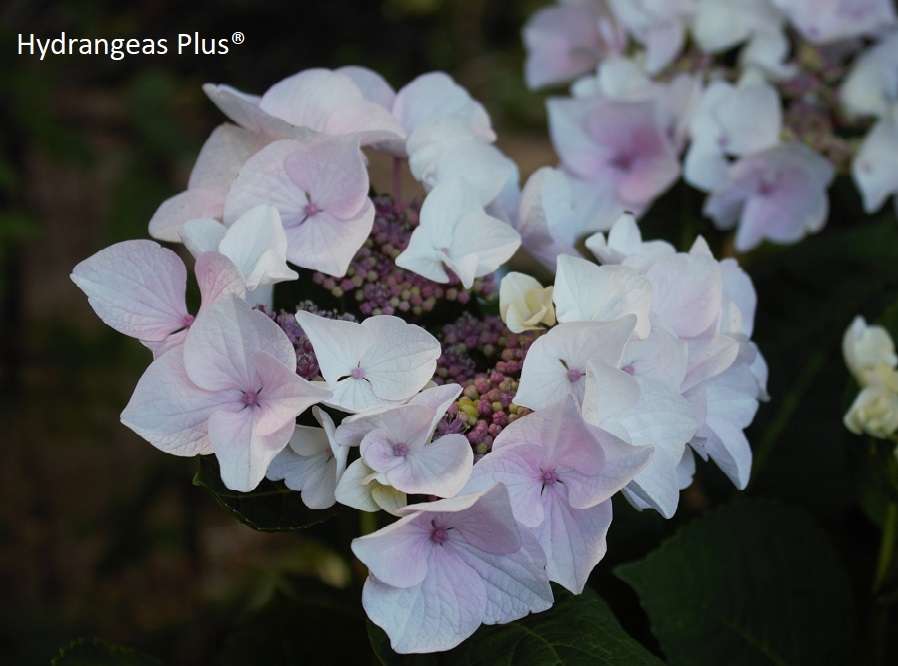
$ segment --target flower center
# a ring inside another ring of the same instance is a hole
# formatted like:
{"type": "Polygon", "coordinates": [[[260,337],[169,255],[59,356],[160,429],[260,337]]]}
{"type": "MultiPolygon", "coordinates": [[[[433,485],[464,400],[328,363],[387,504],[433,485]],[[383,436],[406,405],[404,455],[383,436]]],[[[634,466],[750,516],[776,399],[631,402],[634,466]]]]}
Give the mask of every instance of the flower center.
{"type": "Polygon", "coordinates": [[[634,159],[632,155],[626,153],[622,153],[613,157],[610,164],[616,170],[624,172],[628,172],[633,168],[634,159]]]}
{"type": "Polygon", "coordinates": [[[632,363],[626,365],[621,368],[623,372],[624,372],[630,375],[634,375],[635,373],[635,368],[633,364],[632,363]]]}
{"type": "Polygon", "coordinates": [[[437,545],[441,545],[445,543],[448,539],[448,529],[444,527],[437,526],[432,523],[432,529],[430,537],[431,541],[437,545]]]}
{"type": "Polygon", "coordinates": [[[195,319],[194,315],[186,314],[182,320],[182,327],[186,328],[191,326],[195,319]]]}
{"type": "Polygon", "coordinates": [[[306,218],[311,217],[322,211],[316,204],[311,201],[309,201],[304,208],[303,212],[306,218]]]}
{"type": "Polygon", "coordinates": [[[558,482],[558,478],[555,469],[542,470],[541,478],[543,485],[553,485],[558,482]]]}
{"type": "Polygon", "coordinates": [[[393,454],[398,457],[403,457],[407,455],[409,451],[408,445],[404,443],[393,443],[392,448],[393,454]]]}
{"type": "Polygon", "coordinates": [[[576,368],[569,368],[567,371],[567,377],[570,383],[576,383],[585,376],[585,372],[582,371],[576,368]]]}
{"type": "Polygon", "coordinates": [[[364,379],[366,376],[365,371],[362,367],[357,367],[352,370],[350,374],[351,378],[356,379],[364,379]]]}
{"type": "Polygon", "coordinates": [[[249,407],[253,407],[259,405],[259,391],[251,390],[249,391],[244,391],[242,394],[242,401],[245,406],[249,407]]]}

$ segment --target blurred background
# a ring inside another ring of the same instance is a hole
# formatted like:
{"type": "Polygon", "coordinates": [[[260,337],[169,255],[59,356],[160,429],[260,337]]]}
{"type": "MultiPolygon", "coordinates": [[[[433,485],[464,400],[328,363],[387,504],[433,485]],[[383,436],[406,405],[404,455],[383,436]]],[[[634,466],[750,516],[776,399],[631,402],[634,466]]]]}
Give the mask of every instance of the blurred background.
{"type": "MultiPolygon", "coordinates": [[[[46,664],[63,644],[88,635],[136,647],[173,664],[298,662],[312,641],[327,641],[335,662],[367,663],[367,644],[353,565],[341,558],[353,531],[341,524],[285,535],[256,532],[240,524],[191,481],[196,468],[190,461],[162,455],[119,424],[118,415],[150,357],[140,345],[102,325],[67,275],[77,262],[116,241],[147,236],[146,225],[159,202],[182,189],[200,145],[223,118],[200,90],[203,82],[225,82],[253,93],[305,67],[361,64],[379,71],[397,88],[424,71],[446,70],[488,107],[499,136],[498,145],[519,165],[523,179],[539,166],[556,163],[547,135],[543,96],[524,89],[520,27],[543,0],[331,0],[319,2],[227,0],[206,4],[159,0],[124,3],[109,0],[9,1],[0,4],[0,146],[0,414],[5,432],[0,508],[0,656],[6,664],[46,664]],[[16,54],[16,34],[163,37],[199,30],[205,37],[227,37],[237,29],[246,35],[245,43],[220,56],[129,56],[117,63],[102,56],[52,56],[44,61],[16,54]]],[[[745,259],[762,295],[756,339],[771,361],[773,403],[764,407],[750,433],[757,462],[749,493],[797,503],[827,529],[862,598],[875,560],[883,498],[858,481],[864,474],[839,420],[852,393],[838,347],[839,337],[855,312],[878,318],[898,282],[894,267],[873,279],[871,273],[894,256],[894,213],[884,233],[865,218],[851,183],[841,182],[832,191],[834,214],[826,233],[869,226],[870,233],[808,241],[794,254],[766,248],[745,259]],[[857,250],[846,259],[846,241],[857,250]]],[[[704,465],[674,522],[616,503],[608,559],[593,578],[627,630],[657,650],[635,594],[609,573],[614,564],[640,557],[673,529],[734,492],[718,473],[704,465]]],[[[701,197],[681,185],[656,203],[645,223],[652,231],[687,246],[698,232],[711,233],[716,250],[726,244],[700,216],[701,197]]],[[[861,603],[857,625],[881,635],[894,619],[861,603]]]]}

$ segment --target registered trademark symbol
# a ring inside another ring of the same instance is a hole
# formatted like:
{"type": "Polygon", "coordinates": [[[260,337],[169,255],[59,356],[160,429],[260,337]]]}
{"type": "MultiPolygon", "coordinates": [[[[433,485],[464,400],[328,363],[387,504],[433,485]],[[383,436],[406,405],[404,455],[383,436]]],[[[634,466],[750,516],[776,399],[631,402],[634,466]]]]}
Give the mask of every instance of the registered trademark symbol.
{"type": "Polygon", "coordinates": [[[240,31],[237,31],[232,34],[231,39],[232,43],[239,45],[243,43],[245,38],[244,34],[240,31]]]}

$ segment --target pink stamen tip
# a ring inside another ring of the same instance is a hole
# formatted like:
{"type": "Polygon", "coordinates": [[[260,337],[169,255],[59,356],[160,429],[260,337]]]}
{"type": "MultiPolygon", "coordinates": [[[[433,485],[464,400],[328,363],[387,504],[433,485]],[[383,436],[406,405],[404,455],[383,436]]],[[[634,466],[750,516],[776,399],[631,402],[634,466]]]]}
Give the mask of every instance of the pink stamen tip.
{"type": "Polygon", "coordinates": [[[188,315],[185,315],[182,321],[182,326],[187,327],[191,326],[194,321],[195,321],[195,317],[190,314],[186,314],[188,315]]]}
{"type": "Polygon", "coordinates": [[[554,469],[550,470],[546,470],[542,471],[541,478],[544,485],[551,485],[555,484],[558,480],[557,474],[554,469]]]}
{"type": "Polygon", "coordinates": [[[577,382],[585,376],[584,372],[578,369],[574,368],[570,368],[567,372],[567,377],[569,382],[573,383],[577,382]]]}
{"type": "Polygon", "coordinates": [[[242,400],[245,405],[250,407],[258,405],[259,401],[257,391],[244,391],[242,396],[242,400]]]}
{"type": "Polygon", "coordinates": [[[407,455],[409,451],[407,444],[403,443],[394,443],[392,447],[393,454],[398,457],[403,457],[407,455]]]}
{"type": "Polygon", "coordinates": [[[635,373],[635,367],[631,364],[626,364],[622,369],[624,372],[630,375],[634,375],[635,373]]]}
{"type": "Polygon", "coordinates": [[[447,528],[441,527],[433,527],[430,537],[431,541],[439,545],[441,545],[448,540],[448,532],[447,528]]]}
{"type": "Polygon", "coordinates": [[[306,217],[311,217],[322,211],[317,205],[310,201],[304,208],[303,212],[306,217]]]}
{"type": "Polygon", "coordinates": [[[364,379],[366,375],[364,369],[360,367],[355,367],[351,372],[350,376],[354,379],[364,379]]]}

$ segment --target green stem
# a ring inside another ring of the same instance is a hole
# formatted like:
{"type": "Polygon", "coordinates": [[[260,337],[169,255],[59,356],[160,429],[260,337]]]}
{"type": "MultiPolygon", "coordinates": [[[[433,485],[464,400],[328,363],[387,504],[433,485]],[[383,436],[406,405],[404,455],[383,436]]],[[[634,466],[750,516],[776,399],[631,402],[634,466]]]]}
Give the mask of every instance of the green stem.
{"type": "Polygon", "coordinates": [[[372,533],[378,529],[377,512],[359,511],[359,529],[362,536],[372,533]]]}
{"type": "Polygon", "coordinates": [[[874,595],[878,592],[887,579],[895,552],[896,538],[898,534],[898,504],[891,502],[887,505],[883,526],[883,533],[877,563],[873,589],[874,595]]]}

